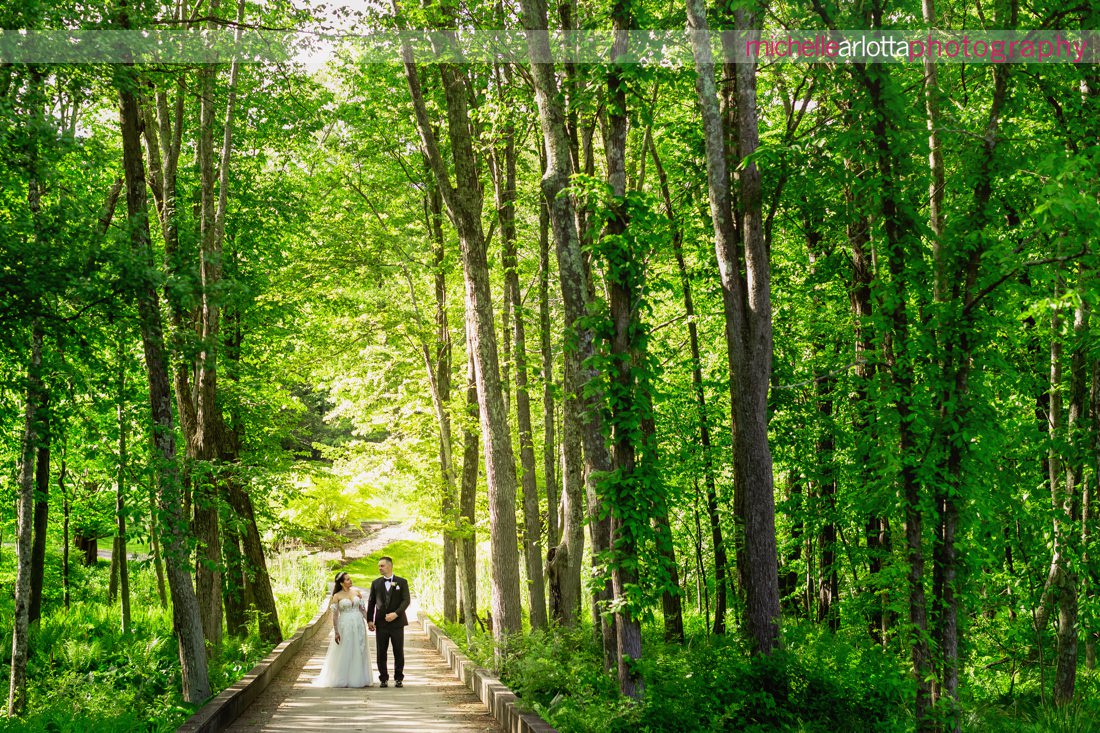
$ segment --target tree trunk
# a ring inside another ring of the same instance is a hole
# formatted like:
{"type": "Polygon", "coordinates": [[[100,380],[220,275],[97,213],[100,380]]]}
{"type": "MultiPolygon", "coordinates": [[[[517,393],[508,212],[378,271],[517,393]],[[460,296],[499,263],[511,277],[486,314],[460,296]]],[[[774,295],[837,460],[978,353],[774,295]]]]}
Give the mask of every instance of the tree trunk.
{"type": "Polygon", "coordinates": [[[161,608],[167,608],[168,601],[165,586],[165,575],[163,558],[159,538],[159,528],[158,511],[155,491],[149,491],[149,497],[150,523],[149,528],[150,546],[157,583],[157,590],[161,608]]]}
{"type": "MultiPolygon", "coordinates": [[[[113,604],[118,598],[118,583],[119,573],[118,569],[119,553],[119,539],[117,534],[111,537],[111,556],[109,564],[109,579],[108,592],[107,596],[109,604],[113,604]]],[[[117,515],[116,517],[116,531],[117,533],[117,515]]]]}
{"type": "MultiPolygon", "coordinates": [[[[242,441],[243,423],[236,407],[230,407],[229,422],[225,426],[220,454],[227,464],[226,480],[220,482],[219,490],[222,506],[229,506],[230,510],[223,513],[223,522],[221,526],[222,592],[227,634],[243,638],[249,634],[249,608],[255,609],[255,598],[249,578],[250,573],[243,549],[242,534],[247,532],[246,521],[231,508],[229,483],[238,480],[231,466],[239,462],[239,452],[242,441]]],[[[225,371],[226,378],[234,382],[238,381],[240,354],[243,336],[239,309],[226,309],[225,326],[222,330],[225,371]]],[[[226,259],[227,269],[236,267],[236,252],[232,247],[226,259]]]]}
{"type": "MultiPolygon", "coordinates": [[[[549,208],[544,196],[539,196],[539,301],[540,351],[542,359],[541,376],[543,383],[543,463],[544,485],[547,497],[547,542],[548,550],[558,544],[560,535],[558,517],[558,487],[555,468],[556,459],[555,436],[556,414],[553,394],[554,366],[551,344],[549,294],[549,208]]],[[[545,173],[545,162],[543,162],[543,173],[545,173]]]]}
{"type": "MultiPolygon", "coordinates": [[[[503,250],[503,262],[505,281],[505,302],[510,305],[514,337],[514,358],[516,389],[516,409],[519,432],[524,523],[522,539],[526,564],[530,620],[532,629],[545,629],[547,624],[545,588],[542,559],[542,524],[540,516],[527,369],[526,338],[522,298],[517,269],[515,213],[516,158],[514,126],[508,122],[503,133],[503,172],[498,161],[495,179],[497,204],[503,250]]],[[[506,80],[510,77],[509,71],[505,70],[506,80]]]]}
{"type": "Polygon", "coordinates": [[[243,638],[248,635],[248,607],[244,564],[245,560],[241,545],[240,518],[231,516],[223,525],[221,534],[223,566],[223,585],[222,594],[225,612],[226,632],[229,636],[243,638]]]}
{"type": "MultiPolygon", "coordinates": [[[[181,78],[170,110],[167,92],[157,92],[155,110],[151,109],[144,116],[144,133],[150,173],[149,183],[156,202],[164,241],[164,260],[167,274],[177,282],[192,282],[193,278],[187,272],[189,252],[183,251],[179,236],[177,176],[184,120],[185,86],[181,78]]],[[[189,340],[195,330],[198,314],[185,309],[185,298],[180,296],[180,288],[172,288],[164,287],[164,297],[169,306],[172,348],[175,353],[173,381],[181,432],[188,446],[194,442],[197,429],[193,392],[190,381],[193,362],[189,340]]],[[[196,289],[189,296],[200,297],[196,289]]]]}
{"type": "Polygon", "coordinates": [[[711,630],[709,589],[707,581],[705,565],[703,558],[703,549],[702,526],[699,508],[701,498],[697,479],[693,479],[694,487],[693,515],[695,526],[696,573],[697,611],[701,609],[704,613],[705,627],[709,635],[711,630]]]}
{"type": "Polygon", "coordinates": [[[196,590],[208,653],[212,653],[222,644],[222,625],[223,619],[221,566],[222,562],[217,491],[212,473],[192,470],[192,476],[195,480],[193,492],[193,531],[198,541],[195,569],[196,590]]]}
{"type": "MultiPolygon", "coordinates": [[[[608,395],[611,428],[613,477],[602,478],[601,499],[610,509],[611,576],[614,596],[617,670],[620,691],[624,696],[640,698],[645,685],[634,661],[642,657],[639,611],[627,592],[638,583],[639,524],[650,510],[647,506],[655,483],[647,480],[639,460],[650,447],[636,445],[637,426],[649,418],[648,405],[635,374],[645,369],[644,356],[639,343],[642,329],[638,321],[644,272],[626,232],[630,222],[626,204],[626,176],[625,163],[627,128],[626,88],[622,67],[613,64],[607,77],[608,121],[605,143],[608,182],[612,195],[610,216],[598,248],[606,259],[606,281],[612,330],[610,352],[614,366],[610,371],[611,384],[608,395]]],[[[612,48],[613,59],[625,52],[630,15],[624,0],[614,0],[611,13],[615,37],[612,48]]]]}
{"type": "Polygon", "coordinates": [[[472,640],[477,612],[476,576],[477,568],[476,505],[480,455],[478,433],[472,426],[478,423],[478,408],[475,369],[472,351],[467,356],[466,415],[463,431],[463,461],[459,505],[462,522],[462,533],[458,545],[459,552],[458,567],[461,613],[466,629],[468,643],[472,640]]]}
{"type": "MultiPolygon", "coordinates": [[[[27,700],[27,666],[29,654],[29,606],[30,602],[32,533],[35,477],[34,472],[35,452],[40,436],[41,370],[42,360],[43,330],[37,318],[32,322],[32,338],[24,416],[24,432],[20,459],[16,538],[16,575],[10,682],[7,712],[9,717],[20,716],[24,713],[27,700]]],[[[37,182],[32,179],[32,198],[37,192],[37,182]]],[[[37,209],[32,202],[32,212],[37,209]]]]}
{"type": "Polygon", "coordinates": [[[42,396],[39,444],[36,451],[35,470],[35,494],[33,528],[34,532],[31,553],[31,593],[29,605],[29,622],[33,624],[40,619],[45,568],[46,543],[48,530],[48,516],[51,428],[51,418],[49,412],[49,395],[44,392],[42,396]]]}
{"type": "MultiPolygon", "coordinates": [[[[20,502],[24,500],[25,480],[31,482],[31,495],[18,505],[17,546],[25,552],[17,555],[17,578],[16,625],[35,623],[41,615],[41,598],[45,564],[46,535],[48,527],[49,429],[49,396],[42,379],[42,365],[43,325],[38,312],[42,305],[35,296],[29,304],[33,313],[31,322],[32,342],[27,398],[28,422],[24,425],[30,444],[24,445],[20,466],[20,502]],[[23,588],[22,609],[18,595],[20,573],[25,575],[28,586],[23,588]],[[23,512],[33,519],[24,524],[23,512]],[[20,617],[20,611],[26,613],[25,620],[20,617]]],[[[39,247],[47,246],[49,237],[41,213],[41,196],[46,183],[40,164],[41,138],[47,134],[43,111],[47,104],[43,88],[44,74],[38,67],[31,67],[27,108],[30,119],[26,146],[27,201],[35,244],[39,247]]],[[[12,695],[15,695],[15,635],[13,631],[12,695]]],[[[20,714],[26,698],[25,677],[20,684],[20,714]]],[[[22,629],[25,656],[27,626],[22,629]]],[[[25,676],[26,657],[20,674],[25,676]]]]}
{"type": "MultiPolygon", "coordinates": [[[[685,640],[683,617],[683,592],[670,518],[667,490],[662,486],[652,508],[654,514],[651,518],[657,554],[664,571],[664,587],[661,594],[664,636],[666,642],[683,644],[685,640]]],[[[644,417],[641,421],[642,449],[642,463],[648,477],[660,476],[662,472],[653,406],[653,390],[650,379],[643,371],[639,378],[638,391],[644,417]]],[[[641,354],[646,354],[642,345],[641,354]]]]}
{"type": "Polygon", "coordinates": [[[126,390],[126,367],[124,341],[121,335],[118,340],[118,391],[117,400],[118,452],[116,498],[116,518],[118,569],[122,632],[127,634],[131,628],[131,610],[127,550],[126,507],[125,501],[126,489],[126,475],[128,468],[127,439],[128,425],[126,390]]]}
{"type": "MultiPolygon", "coordinates": [[[[719,111],[715,80],[715,67],[707,36],[706,8],[702,0],[687,0],[687,15],[696,67],[696,87],[702,112],[711,214],[714,227],[716,253],[722,280],[729,368],[736,486],[744,492],[746,605],[748,628],[756,653],[769,654],[779,645],[778,621],[779,617],[778,563],[776,546],[772,462],[767,436],[767,395],[771,375],[772,341],[769,256],[762,230],[760,175],[754,162],[743,166],[739,180],[741,232],[735,227],[725,143],[726,133],[719,111]],[[745,272],[740,271],[743,253],[745,272]]],[[[746,158],[755,152],[758,142],[756,103],[755,64],[739,62],[736,66],[736,98],[734,108],[740,157],[746,158]]],[[[756,15],[740,10],[734,12],[738,30],[753,29],[756,15]]]]}
{"type": "Polygon", "coordinates": [[[800,470],[791,470],[786,472],[785,481],[785,497],[791,518],[790,541],[792,548],[790,555],[783,560],[786,570],[780,574],[780,590],[781,598],[790,599],[785,609],[791,614],[798,614],[806,602],[805,593],[799,592],[799,573],[795,570],[796,566],[802,563],[805,533],[805,501],[800,470]]]}
{"type": "Polygon", "coordinates": [[[682,644],[685,642],[682,603],[682,591],[680,585],[679,569],[676,560],[675,549],[667,503],[662,502],[658,516],[653,519],[659,554],[668,572],[667,585],[662,592],[662,607],[664,636],[665,642],[682,644]]]}
{"type": "MultiPolygon", "coordinates": [[[[871,115],[870,135],[874,158],[884,236],[883,249],[890,278],[883,301],[889,306],[884,314],[890,327],[885,359],[896,395],[894,407],[898,420],[898,448],[901,497],[904,505],[907,554],[910,621],[910,649],[916,689],[914,711],[916,729],[921,733],[935,728],[931,715],[931,679],[933,675],[928,635],[922,539],[923,515],[921,501],[922,488],[918,479],[916,445],[910,396],[916,383],[913,347],[909,338],[907,262],[918,246],[916,228],[899,188],[896,162],[906,153],[895,152],[895,137],[889,128],[899,99],[887,70],[882,64],[859,64],[851,65],[852,76],[868,95],[871,115]]],[[[815,8],[829,29],[836,28],[825,7],[815,2],[815,8]]]]}
{"type": "MultiPolygon", "coordinates": [[[[957,651],[956,627],[954,611],[945,608],[946,596],[954,597],[954,582],[955,566],[954,537],[958,516],[954,501],[936,483],[934,490],[937,519],[933,557],[933,588],[932,627],[939,645],[941,672],[939,682],[946,683],[949,651],[957,651]]],[[[947,291],[947,268],[944,237],[944,212],[945,167],[940,136],[940,92],[937,81],[938,69],[932,58],[923,60],[926,124],[929,134],[929,227],[932,235],[931,243],[934,266],[933,281],[933,297],[936,302],[944,303],[947,291]]],[[[922,0],[922,16],[928,28],[936,26],[935,0],[922,0]]],[[[947,423],[947,405],[951,404],[950,388],[945,382],[940,419],[947,423]]],[[[948,464],[961,464],[955,441],[950,440],[948,464]]],[[[944,365],[945,377],[950,378],[951,365],[944,365]]],[[[932,690],[934,701],[939,692],[934,686],[932,690]]],[[[948,699],[954,701],[957,697],[948,693],[948,699]]]]}
{"type": "MultiPolygon", "coordinates": [[[[149,233],[145,172],[141,153],[140,120],[135,92],[138,82],[132,69],[124,67],[118,79],[123,152],[131,241],[142,268],[142,277],[136,288],[149,388],[158,489],[158,500],[167,552],[167,573],[173,601],[173,623],[179,644],[184,701],[196,704],[203,702],[210,694],[201,618],[188,567],[187,521],[183,513],[182,489],[176,457],[174,430],[166,359],[149,233]]],[[[121,27],[126,28],[128,24],[124,15],[121,27]]]]}
{"type": "MultiPolygon", "coordinates": [[[[1093,481],[1087,486],[1087,490],[1082,499],[1082,564],[1086,573],[1082,594],[1086,599],[1086,603],[1096,603],[1100,589],[1100,574],[1097,570],[1097,560],[1092,545],[1097,514],[1097,502],[1100,495],[1100,359],[1095,359],[1091,366],[1090,409],[1092,417],[1090,428],[1092,441],[1090,456],[1092,463],[1093,481]]],[[[1094,625],[1086,636],[1086,667],[1090,670],[1096,669],[1097,641],[1100,636],[1100,631],[1094,625]]]]}
{"type": "MultiPolygon", "coordinates": [[[[239,63],[235,58],[231,64],[225,117],[216,180],[214,166],[215,93],[216,67],[208,66],[199,69],[200,121],[198,152],[201,185],[200,248],[200,348],[196,363],[195,432],[189,443],[189,456],[197,461],[194,488],[194,523],[199,545],[196,569],[196,582],[207,642],[213,649],[221,645],[223,613],[221,569],[222,564],[218,496],[225,491],[218,486],[224,482],[234,483],[230,469],[222,469],[223,464],[235,463],[236,457],[217,396],[218,350],[222,335],[222,307],[220,291],[223,280],[223,243],[228,195],[229,171],[239,63]]],[[[236,35],[239,40],[245,1],[238,2],[236,35]]],[[[219,0],[210,0],[210,15],[217,15],[219,0]]]]}
{"type": "MultiPolygon", "coordinates": [[[[855,439],[855,463],[857,470],[856,485],[869,486],[874,480],[871,470],[872,449],[876,440],[871,436],[868,393],[875,370],[872,360],[876,352],[873,339],[871,318],[873,314],[871,295],[872,271],[871,258],[867,249],[870,243],[870,225],[850,188],[845,188],[845,196],[850,222],[846,227],[847,240],[851,251],[852,272],[849,299],[853,320],[855,369],[852,428],[855,439]]],[[[881,645],[886,646],[888,630],[891,625],[887,609],[887,589],[879,577],[885,562],[892,555],[888,519],[884,516],[869,516],[864,519],[864,530],[868,559],[868,590],[877,597],[870,607],[868,618],[868,632],[881,645]]]]}
{"type": "Polygon", "coordinates": [[[67,476],[67,460],[66,441],[64,427],[59,431],[61,448],[61,461],[58,476],[58,487],[62,500],[63,521],[62,554],[62,579],[63,601],[64,608],[68,610],[70,606],[70,588],[69,565],[70,537],[70,505],[68,493],[66,489],[65,480],[67,476]]]}
{"type": "Polygon", "coordinates": [[[678,268],[683,294],[692,362],[692,385],[698,408],[699,433],[703,464],[703,476],[706,489],[706,509],[709,521],[714,558],[715,578],[715,602],[713,634],[724,634],[726,630],[727,586],[728,562],[719,512],[719,501],[714,472],[710,427],[705,390],[702,375],[702,364],[691,284],[682,248],[682,231],[674,210],[666,174],[657,150],[656,144],[651,138],[650,147],[666,212],[672,227],[672,245],[678,268]]]}
{"type": "MultiPolygon", "coordinates": [[[[221,481],[219,487],[222,501],[231,509],[224,513],[224,521],[221,526],[222,585],[222,591],[227,635],[245,638],[249,632],[249,608],[255,609],[255,597],[249,577],[251,573],[243,549],[243,534],[248,533],[247,520],[232,507],[229,483],[235,483],[237,477],[229,473],[226,480],[221,481]]],[[[225,340],[226,371],[230,379],[236,379],[233,367],[239,360],[241,338],[238,313],[235,326],[225,340]]],[[[241,443],[241,422],[238,416],[231,414],[231,419],[226,431],[223,457],[237,462],[236,454],[241,443]]]]}
{"type": "Polygon", "coordinates": [[[444,578],[443,583],[443,613],[445,620],[454,623],[458,618],[458,601],[456,592],[458,541],[455,531],[457,490],[453,460],[453,442],[450,410],[451,390],[451,342],[447,313],[447,295],[442,200],[438,185],[429,184],[430,191],[425,195],[425,210],[428,228],[434,249],[433,273],[434,277],[436,338],[433,356],[425,343],[424,353],[440,435],[439,451],[443,498],[442,502],[444,578]]]}
{"type": "MultiPolygon", "coordinates": [[[[562,291],[565,328],[565,423],[563,427],[564,471],[571,471],[570,432],[575,425],[583,444],[589,521],[594,558],[609,547],[607,520],[601,522],[593,482],[595,476],[611,469],[611,458],[604,440],[602,420],[598,407],[601,397],[587,387],[596,375],[582,364],[594,353],[594,336],[591,327],[581,325],[589,300],[589,287],[579,233],[583,216],[566,190],[573,168],[564,112],[553,65],[544,61],[551,58],[547,33],[535,33],[528,36],[527,42],[547,161],[542,183],[543,194],[550,207],[550,219],[556,245],[560,286],[562,291]]],[[[575,562],[579,578],[580,544],[571,546],[566,542],[571,529],[563,527],[563,540],[555,552],[554,563],[570,563],[556,571],[559,577],[572,577],[575,562]]],[[[544,30],[548,28],[546,6],[543,0],[522,0],[523,24],[527,30],[544,30]]],[[[600,626],[606,665],[613,661],[616,645],[613,627],[597,612],[595,621],[600,626]]],[[[563,481],[563,501],[571,505],[565,509],[566,523],[582,497],[565,496],[573,487],[567,475],[563,481]]],[[[609,583],[596,594],[597,602],[610,600],[609,583]]]]}
{"type": "Polygon", "coordinates": [[[502,393],[485,240],[481,224],[482,196],[467,107],[464,74],[460,67],[450,64],[438,65],[446,99],[449,133],[458,187],[452,187],[446,165],[441,155],[421,90],[416,66],[411,60],[411,50],[407,49],[405,67],[418,128],[434,174],[460,239],[466,294],[466,316],[472,322],[469,331],[474,359],[489,499],[492,581],[493,633],[502,654],[509,635],[522,631],[516,516],[516,479],[514,457],[502,393]]]}
{"type": "MultiPolygon", "coordinates": [[[[1074,697],[1078,650],[1078,575],[1068,560],[1079,552],[1073,527],[1082,514],[1080,493],[1084,475],[1085,433],[1084,423],[1087,413],[1087,373],[1085,353],[1090,316],[1088,301],[1081,294],[1077,299],[1073,325],[1074,343],[1070,358],[1069,404],[1066,419],[1066,431],[1071,448],[1065,462],[1064,493],[1055,496],[1055,535],[1056,551],[1065,558],[1056,592],[1058,603],[1057,644],[1054,689],[1054,702],[1059,707],[1071,702],[1074,697]]],[[[1079,287],[1083,290],[1089,274],[1085,267],[1081,266],[1079,287]]],[[[1052,348],[1052,392],[1057,389],[1054,359],[1055,355],[1052,348]]],[[[1052,343],[1057,343],[1059,336],[1056,331],[1052,343]]]]}
{"type": "MultiPolygon", "coordinates": [[[[961,731],[962,722],[958,696],[959,616],[958,584],[959,560],[955,540],[960,521],[960,506],[965,496],[964,456],[970,448],[969,432],[966,428],[969,418],[969,377],[973,361],[973,299],[984,249],[984,238],[973,239],[960,233],[945,241],[945,223],[941,212],[942,190],[937,197],[936,188],[942,188],[945,176],[937,136],[939,124],[938,89],[926,89],[928,123],[931,133],[930,145],[931,193],[933,198],[930,225],[934,235],[934,298],[943,305],[947,319],[938,330],[943,386],[940,415],[946,441],[945,481],[937,482],[933,497],[937,512],[937,544],[934,549],[935,631],[940,653],[941,700],[945,699],[946,712],[939,715],[955,733],[961,731]]],[[[999,121],[1007,94],[1007,72],[1003,69],[994,70],[994,91],[983,137],[984,143],[973,191],[972,215],[967,223],[967,230],[983,231],[988,221],[987,210],[992,191],[999,121]]],[[[935,17],[933,0],[924,0],[925,19],[931,26],[935,17]]],[[[932,77],[926,77],[926,84],[935,85],[935,68],[932,64],[932,77]]]]}
{"type": "Polygon", "coordinates": [[[550,548],[547,561],[550,591],[550,614],[556,623],[566,626],[579,624],[581,605],[581,571],[584,546],[584,525],[585,517],[583,487],[584,483],[581,430],[576,397],[571,388],[578,378],[573,372],[571,360],[567,358],[563,376],[564,387],[562,434],[560,443],[562,487],[561,496],[561,536],[558,544],[550,548]]]}
{"type": "MultiPolygon", "coordinates": [[[[817,623],[826,623],[833,632],[839,631],[840,616],[836,604],[839,599],[839,577],[836,551],[837,545],[836,506],[837,482],[835,470],[835,439],[833,429],[833,416],[832,377],[824,377],[814,381],[818,419],[815,452],[816,469],[813,485],[816,489],[815,499],[820,501],[823,519],[817,538],[817,548],[820,558],[820,571],[817,582],[817,623]]],[[[807,239],[808,259],[811,271],[816,272],[820,258],[826,254],[823,250],[824,237],[808,209],[803,212],[803,226],[807,239]]],[[[823,337],[815,336],[813,348],[815,357],[820,357],[825,351],[823,337]]],[[[815,293],[812,299],[816,308],[823,308],[821,297],[815,293]]]]}
{"type": "Polygon", "coordinates": [[[280,643],[283,638],[261,538],[257,527],[253,505],[250,497],[234,476],[224,483],[229,504],[242,526],[241,538],[244,554],[245,586],[246,592],[251,591],[252,601],[258,614],[260,638],[271,645],[280,643]]]}
{"type": "MultiPolygon", "coordinates": [[[[220,335],[220,304],[214,295],[222,278],[221,245],[217,238],[213,141],[216,69],[211,65],[198,70],[198,85],[200,102],[198,152],[201,186],[200,251],[201,345],[198,357],[195,394],[196,430],[188,438],[188,455],[204,464],[192,463],[194,530],[198,543],[196,562],[196,587],[208,651],[220,647],[222,639],[221,550],[217,481],[217,470],[212,463],[218,458],[215,451],[221,439],[220,411],[216,405],[216,348],[220,335]]],[[[217,0],[211,0],[210,12],[217,13],[217,0]]]]}
{"type": "Polygon", "coordinates": [[[918,732],[931,728],[931,652],[927,641],[928,627],[924,585],[923,514],[921,503],[921,488],[917,475],[912,409],[909,399],[915,384],[914,366],[909,335],[909,319],[907,309],[907,265],[914,226],[902,212],[895,177],[895,154],[891,147],[887,126],[889,111],[887,99],[889,78],[885,70],[872,65],[861,70],[875,116],[872,134],[877,148],[877,169],[879,182],[883,189],[881,206],[886,238],[887,265],[891,278],[887,300],[891,305],[887,316],[891,329],[893,351],[886,359],[898,397],[894,406],[898,416],[899,434],[898,452],[901,457],[901,487],[905,510],[905,530],[909,568],[908,577],[911,637],[910,642],[913,671],[916,682],[915,716],[918,732]]]}

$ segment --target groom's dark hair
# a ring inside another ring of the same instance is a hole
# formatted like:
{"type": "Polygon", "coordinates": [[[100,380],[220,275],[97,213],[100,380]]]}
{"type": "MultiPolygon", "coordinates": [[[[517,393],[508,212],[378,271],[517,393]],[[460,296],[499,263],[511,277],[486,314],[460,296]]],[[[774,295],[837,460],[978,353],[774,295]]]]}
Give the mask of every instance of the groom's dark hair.
{"type": "Polygon", "coordinates": [[[391,565],[393,564],[393,560],[391,557],[387,556],[383,556],[379,558],[380,563],[382,561],[386,561],[390,563],[391,565]]]}

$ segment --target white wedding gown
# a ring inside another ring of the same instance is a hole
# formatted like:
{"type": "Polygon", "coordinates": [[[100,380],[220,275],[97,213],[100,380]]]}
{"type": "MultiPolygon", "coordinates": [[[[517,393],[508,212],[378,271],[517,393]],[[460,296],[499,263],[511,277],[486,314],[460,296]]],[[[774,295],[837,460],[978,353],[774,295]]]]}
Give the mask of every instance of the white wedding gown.
{"type": "Polygon", "coordinates": [[[337,644],[334,637],[331,641],[319,675],[313,682],[314,687],[365,687],[373,684],[372,657],[370,650],[370,642],[365,623],[365,601],[361,598],[350,599],[342,599],[330,606],[330,612],[336,616],[336,627],[341,637],[341,642],[337,644]]]}

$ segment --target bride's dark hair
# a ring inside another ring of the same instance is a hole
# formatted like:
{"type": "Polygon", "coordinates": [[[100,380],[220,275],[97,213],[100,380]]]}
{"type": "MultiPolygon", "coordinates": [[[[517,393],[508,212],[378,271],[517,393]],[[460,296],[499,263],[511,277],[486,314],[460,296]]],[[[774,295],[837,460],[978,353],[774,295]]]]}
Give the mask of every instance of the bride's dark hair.
{"type": "Polygon", "coordinates": [[[334,586],[331,595],[334,595],[341,590],[341,582],[343,578],[348,574],[344,571],[340,571],[335,577],[334,582],[334,586]]]}

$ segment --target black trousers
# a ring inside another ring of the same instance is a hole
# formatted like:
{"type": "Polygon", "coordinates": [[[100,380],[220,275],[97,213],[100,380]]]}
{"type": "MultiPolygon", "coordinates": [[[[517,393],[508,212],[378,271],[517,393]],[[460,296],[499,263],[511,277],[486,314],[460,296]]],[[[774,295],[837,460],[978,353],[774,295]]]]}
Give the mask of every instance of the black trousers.
{"type": "Polygon", "coordinates": [[[388,668],[388,647],[392,645],[394,661],[394,680],[403,681],[404,652],[403,648],[404,626],[388,626],[376,625],[377,665],[380,681],[384,682],[389,679],[388,668]]]}

